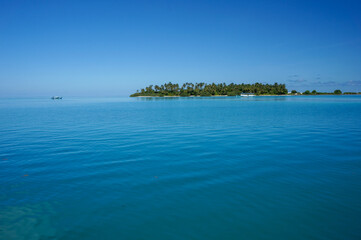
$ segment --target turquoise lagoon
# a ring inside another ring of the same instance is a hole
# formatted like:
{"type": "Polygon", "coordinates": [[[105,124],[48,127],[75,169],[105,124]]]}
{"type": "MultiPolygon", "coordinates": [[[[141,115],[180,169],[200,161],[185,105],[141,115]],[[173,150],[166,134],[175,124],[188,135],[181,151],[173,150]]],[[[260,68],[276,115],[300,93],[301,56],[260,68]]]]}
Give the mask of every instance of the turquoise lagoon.
{"type": "Polygon", "coordinates": [[[157,98],[67,98],[57,101],[49,99],[0,99],[0,239],[180,239],[197,239],[201,240],[222,239],[361,239],[361,96],[295,96],[291,97],[257,97],[243,98],[229,97],[157,98]]]}

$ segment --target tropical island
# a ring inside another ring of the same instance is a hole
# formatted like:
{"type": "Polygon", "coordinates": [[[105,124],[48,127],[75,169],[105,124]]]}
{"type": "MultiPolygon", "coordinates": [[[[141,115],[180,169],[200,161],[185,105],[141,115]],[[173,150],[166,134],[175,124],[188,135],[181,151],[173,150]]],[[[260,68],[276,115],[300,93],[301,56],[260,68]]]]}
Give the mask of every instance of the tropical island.
{"type": "Polygon", "coordinates": [[[130,97],[146,96],[153,97],[178,96],[182,97],[195,96],[234,96],[239,95],[242,93],[251,93],[257,95],[284,95],[288,93],[285,84],[280,84],[276,83],[272,84],[264,84],[260,83],[248,84],[236,84],[232,83],[228,85],[225,83],[214,84],[216,83],[209,84],[205,83],[185,83],[181,85],[177,84],[173,84],[170,82],[160,86],[156,85],[155,86],[151,85],[134,93],[130,97]]]}
{"type": "Polygon", "coordinates": [[[319,92],[315,90],[311,91],[307,90],[303,92],[299,92],[295,90],[288,92],[285,84],[277,84],[279,83],[269,84],[256,83],[252,84],[238,84],[230,83],[232,84],[221,83],[217,84],[213,83],[209,84],[205,83],[194,83],[174,84],[170,82],[159,86],[157,85],[151,85],[136,92],[129,97],[178,97],[201,96],[237,96],[243,94],[253,94],[258,96],[267,95],[343,95],[361,94],[361,92],[343,92],[337,88],[334,92],[319,92]]]}

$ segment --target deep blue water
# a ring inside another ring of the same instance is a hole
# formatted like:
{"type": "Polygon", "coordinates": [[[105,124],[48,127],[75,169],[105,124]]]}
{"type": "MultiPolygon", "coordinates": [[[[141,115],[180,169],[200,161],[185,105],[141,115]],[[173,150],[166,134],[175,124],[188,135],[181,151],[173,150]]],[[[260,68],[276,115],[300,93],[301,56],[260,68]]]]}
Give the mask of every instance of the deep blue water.
{"type": "Polygon", "coordinates": [[[119,98],[97,99],[65,99],[57,101],[49,99],[0,99],[0,239],[179,239],[328,239],[361,239],[361,96],[300,96],[296,97],[204,98],[119,98]]]}

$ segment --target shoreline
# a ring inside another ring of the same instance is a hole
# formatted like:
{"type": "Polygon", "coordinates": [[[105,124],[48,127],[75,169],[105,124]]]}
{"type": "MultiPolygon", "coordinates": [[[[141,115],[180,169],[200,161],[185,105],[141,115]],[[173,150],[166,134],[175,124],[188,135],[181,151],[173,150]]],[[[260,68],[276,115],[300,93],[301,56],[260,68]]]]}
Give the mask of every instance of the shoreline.
{"type": "MultiPolygon", "coordinates": [[[[361,95],[361,94],[318,94],[314,95],[310,94],[311,95],[297,94],[299,95],[292,94],[286,95],[262,95],[246,96],[249,97],[277,97],[300,96],[350,96],[361,95]]],[[[237,95],[238,96],[219,95],[205,96],[198,96],[192,95],[190,96],[133,96],[131,97],[150,98],[177,98],[196,97],[241,97],[242,96],[237,95]]]]}

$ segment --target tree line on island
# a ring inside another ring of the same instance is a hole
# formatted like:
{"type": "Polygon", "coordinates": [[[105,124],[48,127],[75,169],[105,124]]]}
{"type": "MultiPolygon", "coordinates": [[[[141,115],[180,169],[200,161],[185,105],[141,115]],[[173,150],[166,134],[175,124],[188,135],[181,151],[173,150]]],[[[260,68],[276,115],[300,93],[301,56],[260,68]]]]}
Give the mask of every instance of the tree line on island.
{"type": "Polygon", "coordinates": [[[344,93],[339,89],[337,89],[333,92],[319,92],[315,90],[311,91],[307,90],[302,93],[300,92],[295,91],[297,90],[293,90],[288,94],[294,95],[298,94],[307,95],[343,95],[352,95],[361,94],[361,92],[344,92],[344,93]]]}
{"type": "Polygon", "coordinates": [[[283,95],[288,93],[285,84],[280,84],[276,83],[272,84],[264,84],[260,83],[248,84],[236,84],[232,83],[227,85],[226,83],[213,84],[201,83],[185,83],[181,85],[170,82],[159,86],[157,85],[151,85],[147,87],[142,89],[131,95],[131,97],[144,96],[181,96],[185,97],[190,96],[217,96],[221,95],[228,96],[234,96],[239,95],[243,93],[252,93],[256,95],[283,95]]]}
{"type": "Polygon", "coordinates": [[[221,83],[217,84],[213,83],[209,84],[205,83],[195,83],[195,84],[187,82],[181,85],[169,82],[162,85],[151,85],[142,89],[131,95],[131,97],[146,96],[153,97],[176,96],[186,97],[189,96],[236,96],[241,94],[245,94],[249,93],[257,95],[326,95],[357,94],[361,94],[361,92],[348,92],[342,93],[342,91],[338,89],[331,93],[327,92],[318,92],[315,90],[311,91],[307,90],[303,92],[299,92],[295,90],[288,92],[285,84],[280,84],[276,83],[272,84],[264,84],[260,83],[248,84],[238,84],[232,83],[227,85],[226,83],[221,83]]]}

